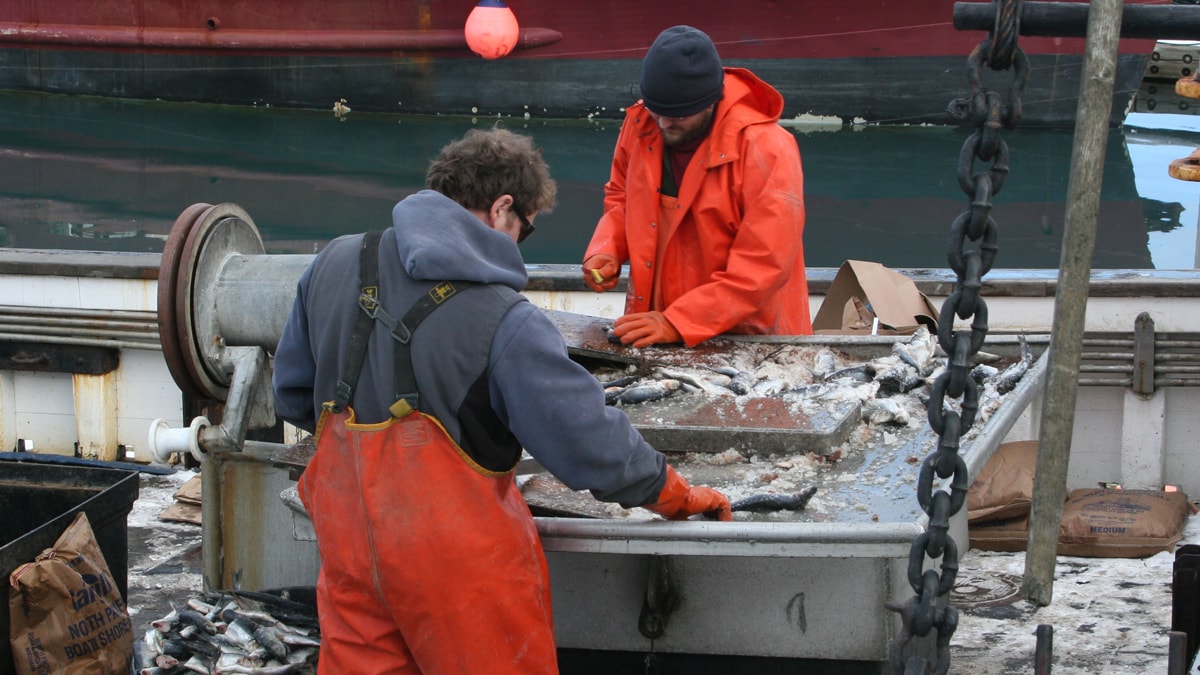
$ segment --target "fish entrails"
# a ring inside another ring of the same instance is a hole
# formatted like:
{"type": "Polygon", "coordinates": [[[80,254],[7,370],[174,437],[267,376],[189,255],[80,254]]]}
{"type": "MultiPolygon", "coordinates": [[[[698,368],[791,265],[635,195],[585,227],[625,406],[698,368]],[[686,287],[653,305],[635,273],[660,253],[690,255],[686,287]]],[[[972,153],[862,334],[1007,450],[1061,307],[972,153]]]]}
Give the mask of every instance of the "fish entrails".
{"type": "Polygon", "coordinates": [[[731,511],[764,511],[797,510],[803,509],[818,490],[816,486],[810,486],[794,494],[772,494],[768,493],[760,494],[733,501],[731,505],[731,511]]]}

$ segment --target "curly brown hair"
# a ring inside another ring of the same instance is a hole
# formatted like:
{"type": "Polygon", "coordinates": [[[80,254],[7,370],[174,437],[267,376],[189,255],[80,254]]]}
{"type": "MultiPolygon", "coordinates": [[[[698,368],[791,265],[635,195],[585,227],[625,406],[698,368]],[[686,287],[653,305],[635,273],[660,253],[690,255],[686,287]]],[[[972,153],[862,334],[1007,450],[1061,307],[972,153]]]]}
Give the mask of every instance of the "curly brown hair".
{"type": "Polygon", "coordinates": [[[496,126],[490,129],[471,129],[462,138],[448,143],[431,162],[426,175],[426,186],[448,197],[469,209],[486,211],[497,198],[505,194],[512,195],[515,206],[525,215],[553,210],[556,200],[556,182],[550,177],[549,168],[531,137],[496,126]]]}

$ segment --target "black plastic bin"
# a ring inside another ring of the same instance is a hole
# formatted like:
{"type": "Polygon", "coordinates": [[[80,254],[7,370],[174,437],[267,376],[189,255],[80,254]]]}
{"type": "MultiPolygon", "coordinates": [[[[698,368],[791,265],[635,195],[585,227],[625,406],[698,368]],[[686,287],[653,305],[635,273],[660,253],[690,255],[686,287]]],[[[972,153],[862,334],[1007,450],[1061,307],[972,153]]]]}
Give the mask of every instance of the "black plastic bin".
{"type": "MultiPolygon", "coordinates": [[[[137,472],[116,469],[0,461],[0,577],[6,589],[11,572],[53,545],[81,510],[86,512],[98,544],[123,598],[128,601],[128,552],[127,517],[138,495],[139,477],[137,472]]],[[[15,673],[9,639],[10,620],[7,593],[3,593],[3,608],[0,612],[0,675],[15,673]]]]}

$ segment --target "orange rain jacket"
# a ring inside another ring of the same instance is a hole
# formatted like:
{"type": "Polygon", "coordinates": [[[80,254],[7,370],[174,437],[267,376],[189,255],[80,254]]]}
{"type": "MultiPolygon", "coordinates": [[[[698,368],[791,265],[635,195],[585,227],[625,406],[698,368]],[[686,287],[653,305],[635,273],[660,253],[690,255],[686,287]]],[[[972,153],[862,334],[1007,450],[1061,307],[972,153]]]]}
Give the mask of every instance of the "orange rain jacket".
{"type": "Polygon", "coordinates": [[[630,264],[625,314],[661,309],[651,306],[653,284],[659,284],[665,315],[690,347],[721,333],[797,335],[812,333],[802,237],[805,220],[802,167],[796,139],[778,124],[784,100],[775,89],[744,68],[725,68],[724,97],[717,105],[712,132],[695,153],[679,187],[677,206],[682,212],[667,235],[660,266],[656,269],[663,145],[658,125],[640,102],[629,107],[615,149],[610,179],[605,187],[605,209],[583,259],[603,253],[630,264]]]}

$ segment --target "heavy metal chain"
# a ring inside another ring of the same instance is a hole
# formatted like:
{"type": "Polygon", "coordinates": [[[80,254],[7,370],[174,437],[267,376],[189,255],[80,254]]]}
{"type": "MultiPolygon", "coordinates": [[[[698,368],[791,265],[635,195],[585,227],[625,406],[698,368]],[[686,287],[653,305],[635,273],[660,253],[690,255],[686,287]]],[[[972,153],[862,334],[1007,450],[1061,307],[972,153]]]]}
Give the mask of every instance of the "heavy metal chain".
{"type": "Polygon", "coordinates": [[[969,484],[966,464],[959,452],[961,436],[973,426],[979,403],[979,386],[970,375],[974,355],[982,348],[988,330],[986,301],[980,296],[983,275],[991,270],[998,248],[997,225],[990,215],[993,196],[1000,192],[1008,172],[1009,149],[1000,136],[1001,129],[1015,129],[1021,117],[1021,97],[1029,74],[1028,58],[1017,44],[1022,0],[992,0],[997,5],[995,27],[968,57],[969,95],[951,102],[947,110],[957,122],[973,124],[977,130],[966,140],[960,152],[957,173],[958,184],[969,199],[969,206],[950,226],[949,266],[956,274],[956,287],[941,308],[938,324],[938,342],[949,357],[948,368],[934,381],[928,406],[928,422],[939,438],[936,450],[923,460],[918,479],[917,500],[929,519],[926,531],[916,537],[910,550],[907,578],[915,594],[903,604],[887,603],[887,609],[901,613],[902,627],[890,655],[893,673],[925,674],[930,666],[919,655],[904,662],[907,645],[915,637],[925,638],[936,627],[936,658],[931,673],[946,674],[950,665],[949,644],[958,622],[957,610],[944,600],[956,581],[959,548],[948,534],[950,520],[965,504],[969,484]],[[1005,99],[982,86],[982,65],[998,70],[1014,70],[1012,84],[1005,99]],[[969,331],[955,330],[955,317],[971,323],[969,331]],[[925,558],[941,560],[940,569],[925,569],[925,558]],[[975,159],[990,163],[990,168],[974,172],[975,159]],[[940,481],[949,481],[949,491],[935,488],[935,474],[940,481]],[[958,412],[947,400],[961,399],[958,412]]]}

